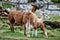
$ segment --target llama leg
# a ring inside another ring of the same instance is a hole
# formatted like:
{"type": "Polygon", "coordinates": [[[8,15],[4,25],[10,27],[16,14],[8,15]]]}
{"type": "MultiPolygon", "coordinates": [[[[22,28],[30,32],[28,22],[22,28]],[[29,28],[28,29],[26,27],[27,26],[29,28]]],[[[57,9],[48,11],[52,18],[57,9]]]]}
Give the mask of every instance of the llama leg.
{"type": "Polygon", "coordinates": [[[32,36],[33,38],[35,31],[34,33],[34,29],[32,25],[31,24],[32,32],[32,36]]]}
{"type": "Polygon", "coordinates": [[[34,29],[34,34],[36,38],[37,35],[37,29],[34,29]]]}
{"type": "Polygon", "coordinates": [[[30,37],[30,24],[26,24],[26,31],[27,37],[30,37]]]}
{"type": "Polygon", "coordinates": [[[34,30],[33,31],[35,32],[33,33],[36,38],[37,36],[37,23],[34,23],[34,30]]]}
{"type": "Polygon", "coordinates": [[[46,38],[48,38],[47,32],[45,26],[45,25],[46,24],[42,23],[41,27],[40,27],[44,34],[45,34],[46,38]]]}
{"type": "Polygon", "coordinates": [[[48,38],[47,31],[45,31],[45,35],[47,39],[48,38]]]}
{"type": "Polygon", "coordinates": [[[24,34],[26,37],[26,26],[24,26],[24,34]]]}
{"type": "Polygon", "coordinates": [[[34,36],[34,32],[35,33],[33,28],[32,32],[32,36],[34,36]]]}
{"type": "Polygon", "coordinates": [[[14,24],[11,23],[10,26],[11,32],[14,32],[14,24]]]}
{"type": "Polygon", "coordinates": [[[47,32],[45,28],[42,28],[43,31],[46,37],[47,39],[48,37],[47,32]]]}

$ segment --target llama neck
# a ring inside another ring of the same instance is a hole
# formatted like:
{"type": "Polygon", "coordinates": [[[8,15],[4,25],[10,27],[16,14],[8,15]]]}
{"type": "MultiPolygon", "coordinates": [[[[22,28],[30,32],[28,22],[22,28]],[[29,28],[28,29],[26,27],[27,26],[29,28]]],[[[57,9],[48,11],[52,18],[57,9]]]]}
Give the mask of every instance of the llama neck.
{"type": "Polygon", "coordinates": [[[34,14],[36,10],[37,9],[33,7],[31,11],[32,11],[34,14]]]}
{"type": "Polygon", "coordinates": [[[37,22],[43,22],[44,21],[44,17],[42,15],[42,17],[37,19],[37,22]]]}
{"type": "Polygon", "coordinates": [[[40,19],[39,17],[40,21],[44,21],[44,17],[42,16],[40,19]]]}

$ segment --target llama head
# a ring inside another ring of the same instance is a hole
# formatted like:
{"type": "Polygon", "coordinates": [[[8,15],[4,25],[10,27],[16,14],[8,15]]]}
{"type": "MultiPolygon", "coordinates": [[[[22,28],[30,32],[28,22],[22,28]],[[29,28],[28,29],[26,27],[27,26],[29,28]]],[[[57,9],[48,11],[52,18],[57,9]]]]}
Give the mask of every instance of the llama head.
{"type": "Polygon", "coordinates": [[[32,4],[33,7],[37,9],[40,9],[44,7],[45,6],[42,6],[38,4],[33,4],[35,5],[32,4]]]}
{"type": "Polygon", "coordinates": [[[44,21],[47,21],[51,18],[46,14],[42,13],[42,14],[44,21]]]}

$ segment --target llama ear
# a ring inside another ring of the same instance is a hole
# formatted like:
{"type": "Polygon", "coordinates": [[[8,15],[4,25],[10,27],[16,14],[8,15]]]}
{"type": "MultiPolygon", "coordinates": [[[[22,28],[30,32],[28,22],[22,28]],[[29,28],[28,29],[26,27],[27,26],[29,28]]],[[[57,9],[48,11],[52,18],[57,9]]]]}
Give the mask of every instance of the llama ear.
{"type": "Polygon", "coordinates": [[[36,5],[32,4],[30,5],[34,6],[36,5]]]}
{"type": "Polygon", "coordinates": [[[31,4],[32,6],[34,5],[32,4],[31,4]]]}

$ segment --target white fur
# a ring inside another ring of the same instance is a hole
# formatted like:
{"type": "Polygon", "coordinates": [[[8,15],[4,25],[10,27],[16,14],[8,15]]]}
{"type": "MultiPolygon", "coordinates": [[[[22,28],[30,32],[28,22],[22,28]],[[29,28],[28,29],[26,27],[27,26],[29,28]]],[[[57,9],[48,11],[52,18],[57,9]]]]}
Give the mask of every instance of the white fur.
{"type": "Polygon", "coordinates": [[[30,21],[28,19],[28,22],[26,24],[26,31],[27,37],[30,37],[30,21]]]}
{"type": "Polygon", "coordinates": [[[33,28],[32,32],[32,36],[34,36],[34,32],[35,33],[33,28]]]}
{"type": "Polygon", "coordinates": [[[37,29],[34,29],[35,34],[34,32],[35,36],[37,36],[37,29]]]}
{"type": "Polygon", "coordinates": [[[26,31],[27,37],[30,37],[29,31],[30,33],[30,28],[27,22],[26,27],[26,31]]]}
{"type": "Polygon", "coordinates": [[[47,39],[48,37],[47,32],[45,30],[45,35],[47,39]]]}
{"type": "Polygon", "coordinates": [[[33,29],[32,34],[32,36],[35,36],[36,38],[37,34],[37,29],[33,29]]]}
{"type": "Polygon", "coordinates": [[[31,25],[30,26],[33,30],[33,25],[31,25]]]}

